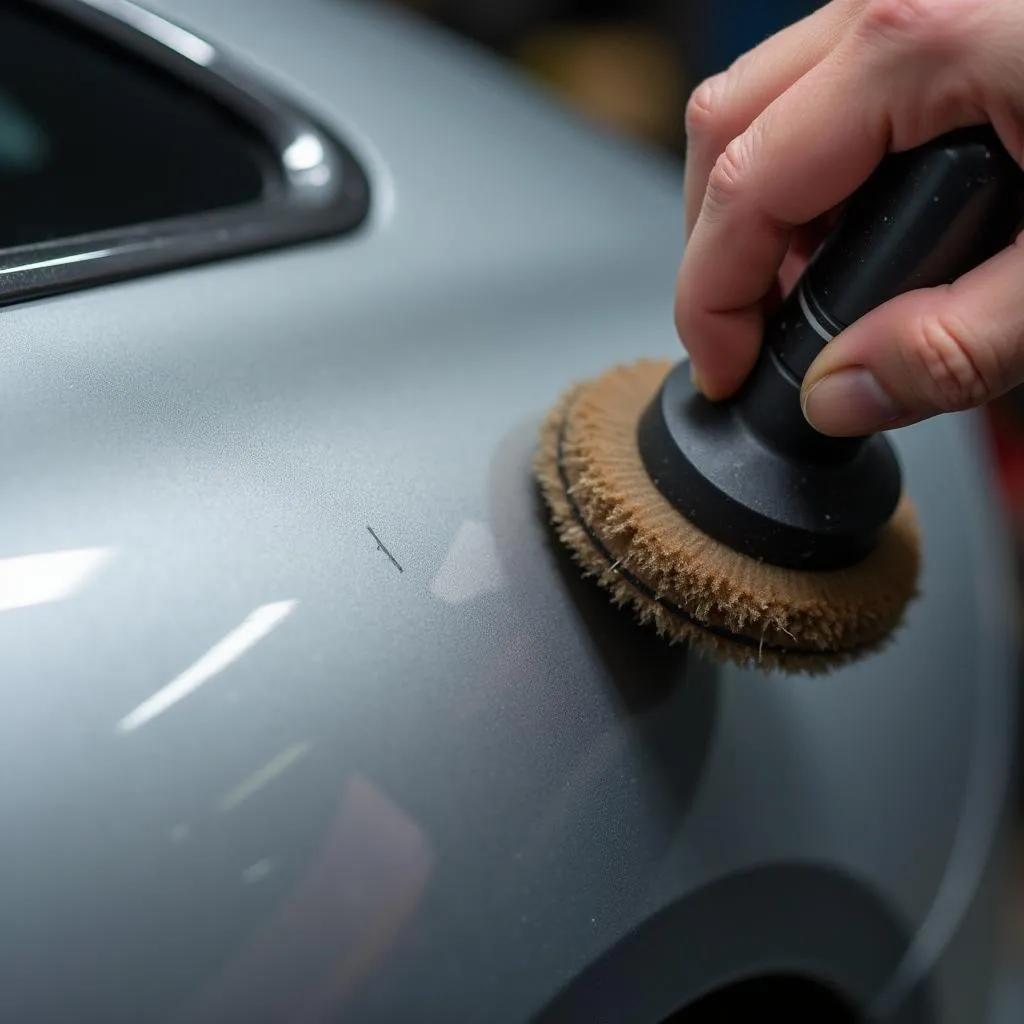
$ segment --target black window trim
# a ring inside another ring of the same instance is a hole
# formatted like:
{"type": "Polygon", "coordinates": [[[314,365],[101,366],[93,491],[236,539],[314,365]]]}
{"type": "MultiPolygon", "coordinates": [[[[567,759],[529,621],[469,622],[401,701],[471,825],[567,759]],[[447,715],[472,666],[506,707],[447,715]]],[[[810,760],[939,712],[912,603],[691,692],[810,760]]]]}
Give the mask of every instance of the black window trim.
{"type": "Polygon", "coordinates": [[[0,306],[80,288],[349,233],[364,224],[370,208],[369,179],[352,152],[312,118],[275,92],[217,47],[188,30],[127,0],[30,0],[36,6],[66,18],[116,44],[202,92],[252,126],[269,145],[278,163],[280,182],[256,202],[190,215],[0,249],[0,306]]]}

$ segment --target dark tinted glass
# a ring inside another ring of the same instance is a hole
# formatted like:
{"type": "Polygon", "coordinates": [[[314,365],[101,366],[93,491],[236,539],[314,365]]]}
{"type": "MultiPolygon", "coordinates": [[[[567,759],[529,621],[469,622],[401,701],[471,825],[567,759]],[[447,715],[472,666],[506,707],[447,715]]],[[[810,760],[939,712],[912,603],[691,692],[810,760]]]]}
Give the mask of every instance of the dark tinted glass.
{"type": "Polygon", "coordinates": [[[43,14],[13,0],[0,0],[0,248],[226,207],[260,198],[270,157],[245,127],[204,97],[118,49],[56,17],[43,14]]]}

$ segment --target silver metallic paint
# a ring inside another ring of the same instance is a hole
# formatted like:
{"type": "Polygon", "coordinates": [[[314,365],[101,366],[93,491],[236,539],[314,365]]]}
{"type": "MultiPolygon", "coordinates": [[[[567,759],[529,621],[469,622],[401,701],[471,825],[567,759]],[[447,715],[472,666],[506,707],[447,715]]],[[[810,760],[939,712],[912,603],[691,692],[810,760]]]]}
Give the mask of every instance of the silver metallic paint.
{"type": "MultiPolygon", "coordinates": [[[[919,939],[892,973],[891,995],[939,962],[968,980],[986,975],[983,945],[942,962],[987,873],[1008,773],[1013,674],[1009,557],[974,425],[961,417],[904,430],[895,438],[925,527],[923,595],[891,650],[824,681],[768,677],[692,664],[632,625],[576,580],[547,534],[527,470],[538,418],[570,381],[639,355],[676,355],[670,297],[682,236],[679,170],[580,126],[486,61],[390,12],[325,0],[174,0],[153,7],[241,57],[301,98],[368,162],[377,206],[370,224],[354,237],[29,303],[2,311],[0,558],[102,546],[111,556],[72,597],[0,614],[0,821],[0,1019],[23,1021],[526,1021],[602,953],[670,902],[749,867],[808,862],[840,871],[878,895],[919,939]],[[294,601],[290,614],[234,661],[136,730],[116,726],[267,603],[294,601]],[[370,525],[403,569],[400,573],[366,531],[370,525]]],[[[941,996],[936,1024],[978,1024],[984,994],[970,1005],[941,996]]]]}

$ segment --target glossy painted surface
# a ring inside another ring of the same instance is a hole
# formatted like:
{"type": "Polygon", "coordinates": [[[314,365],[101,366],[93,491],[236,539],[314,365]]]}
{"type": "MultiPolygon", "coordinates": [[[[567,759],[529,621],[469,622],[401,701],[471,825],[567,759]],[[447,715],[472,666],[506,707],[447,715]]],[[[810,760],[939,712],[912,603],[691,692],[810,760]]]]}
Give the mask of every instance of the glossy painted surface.
{"type": "MultiPolygon", "coordinates": [[[[896,439],[926,532],[923,596],[893,649],[825,681],[767,678],[695,664],[636,629],[576,578],[548,537],[527,470],[539,417],[571,380],[639,355],[676,355],[670,296],[681,240],[680,172],[589,134],[499,71],[393,16],[322,0],[175,0],[160,9],[234,52],[298,95],[364,157],[373,176],[374,219],[358,237],[26,304],[2,311],[0,569],[0,776],[0,1019],[23,1022],[526,1021],[652,915],[739,873],[812,864],[884,906],[915,943],[906,955],[849,947],[851,977],[893,1008],[969,918],[998,817],[1012,726],[1008,559],[971,421],[949,419],[905,431],[896,439]]],[[[946,995],[939,978],[935,1024],[975,1024],[981,1004],[946,995]]],[[[983,981],[986,931],[942,970],[983,981]]],[[[782,966],[818,967],[793,924],[782,966]]],[[[662,948],[667,963],[700,964],[701,947],[662,948]]],[[[690,998],[693,980],[664,985],[663,1006],[690,998]]],[[[830,906],[793,905],[793,918],[828,917],[830,906]]],[[[720,921],[726,956],[743,921],[720,921]]],[[[653,1004],[615,1017],[656,1022],[653,1004]]]]}

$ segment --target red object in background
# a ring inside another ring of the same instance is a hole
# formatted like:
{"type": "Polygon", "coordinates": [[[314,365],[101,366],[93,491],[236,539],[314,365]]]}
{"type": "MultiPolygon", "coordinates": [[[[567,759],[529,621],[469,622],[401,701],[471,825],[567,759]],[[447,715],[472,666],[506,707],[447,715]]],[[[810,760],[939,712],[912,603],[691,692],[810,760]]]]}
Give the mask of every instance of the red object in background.
{"type": "Polygon", "coordinates": [[[991,404],[986,411],[999,482],[1008,509],[1019,531],[1024,525],[1024,395],[1011,394],[991,404]]]}

